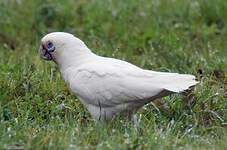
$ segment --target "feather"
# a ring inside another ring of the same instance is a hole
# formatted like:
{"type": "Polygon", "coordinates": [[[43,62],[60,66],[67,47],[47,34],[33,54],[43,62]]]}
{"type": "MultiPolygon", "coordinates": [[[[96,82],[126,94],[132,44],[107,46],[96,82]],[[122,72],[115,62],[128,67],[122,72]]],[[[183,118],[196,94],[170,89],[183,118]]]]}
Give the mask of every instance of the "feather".
{"type": "Polygon", "coordinates": [[[55,62],[60,66],[60,70],[65,81],[71,90],[76,95],[89,111],[95,120],[109,120],[118,114],[131,114],[144,105],[156,99],[170,94],[184,91],[198,83],[193,75],[160,72],[142,69],[128,62],[112,58],[102,57],[92,53],[82,41],[72,35],[65,33],[58,33],[50,33],[42,39],[42,44],[48,41],[52,41],[55,45],[55,52],[51,53],[55,59],[55,62]]]}

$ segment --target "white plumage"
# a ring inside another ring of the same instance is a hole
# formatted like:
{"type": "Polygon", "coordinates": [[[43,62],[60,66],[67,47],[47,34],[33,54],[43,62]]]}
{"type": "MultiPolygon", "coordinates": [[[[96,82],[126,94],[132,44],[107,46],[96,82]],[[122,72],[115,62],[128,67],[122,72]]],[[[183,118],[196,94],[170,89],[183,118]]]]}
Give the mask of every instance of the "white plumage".
{"type": "Polygon", "coordinates": [[[47,35],[41,40],[42,46],[41,44],[40,53],[41,57],[47,60],[54,60],[59,65],[62,76],[72,92],[76,94],[78,98],[90,112],[94,119],[108,120],[112,119],[115,115],[120,114],[130,115],[144,105],[155,99],[165,96],[175,92],[181,92],[196,84],[195,77],[192,75],[187,75],[175,73],[168,73],[145,70],[127,62],[118,59],[102,57],[92,53],[82,41],[70,34],[61,32],[55,32],[47,35]],[[54,47],[54,51],[49,52],[47,45],[51,43],[54,47]]]}

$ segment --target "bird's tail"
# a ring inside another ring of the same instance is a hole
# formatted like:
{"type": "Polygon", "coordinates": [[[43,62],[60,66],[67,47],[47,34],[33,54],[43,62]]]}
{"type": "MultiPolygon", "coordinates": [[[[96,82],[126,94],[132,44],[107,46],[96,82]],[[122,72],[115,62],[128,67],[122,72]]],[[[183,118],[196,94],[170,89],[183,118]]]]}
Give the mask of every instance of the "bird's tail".
{"type": "Polygon", "coordinates": [[[161,83],[163,88],[169,91],[176,92],[181,92],[186,90],[190,88],[191,87],[195,86],[199,82],[195,80],[195,76],[191,75],[183,74],[169,73],[165,73],[167,74],[163,74],[157,79],[161,79],[159,81],[159,83],[161,83]]]}

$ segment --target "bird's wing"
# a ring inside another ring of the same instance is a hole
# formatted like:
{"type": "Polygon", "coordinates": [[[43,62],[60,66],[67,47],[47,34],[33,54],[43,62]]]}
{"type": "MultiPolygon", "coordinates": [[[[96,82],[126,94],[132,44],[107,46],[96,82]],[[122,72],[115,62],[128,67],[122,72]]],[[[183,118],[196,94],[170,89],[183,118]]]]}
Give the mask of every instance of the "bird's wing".
{"type": "Polygon", "coordinates": [[[87,63],[83,65],[76,69],[76,73],[72,76],[69,82],[71,90],[80,97],[84,99],[88,103],[95,105],[100,105],[113,106],[119,104],[135,101],[143,103],[143,101],[150,99],[153,97],[155,97],[164,91],[175,92],[182,91],[195,84],[194,76],[188,75],[181,75],[177,74],[156,72],[142,69],[131,64],[123,61],[115,60],[109,60],[107,61],[95,62],[87,63]]]}

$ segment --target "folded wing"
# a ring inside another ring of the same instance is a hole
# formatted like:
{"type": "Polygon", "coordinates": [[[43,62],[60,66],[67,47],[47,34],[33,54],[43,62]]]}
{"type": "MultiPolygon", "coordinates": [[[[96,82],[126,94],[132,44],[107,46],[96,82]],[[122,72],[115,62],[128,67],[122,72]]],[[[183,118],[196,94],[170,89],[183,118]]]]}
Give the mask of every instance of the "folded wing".
{"type": "Polygon", "coordinates": [[[111,59],[112,60],[105,61],[93,62],[82,65],[78,68],[76,70],[74,74],[71,78],[70,85],[71,90],[80,97],[86,101],[86,103],[94,105],[102,105],[102,107],[111,107],[120,104],[132,102],[139,103],[143,103],[154,99],[163,96],[165,96],[173,92],[179,92],[183,91],[196,84],[195,77],[191,75],[183,75],[175,73],[167,73],[144,70],[129,63],[122,61],[111,59]]]}

